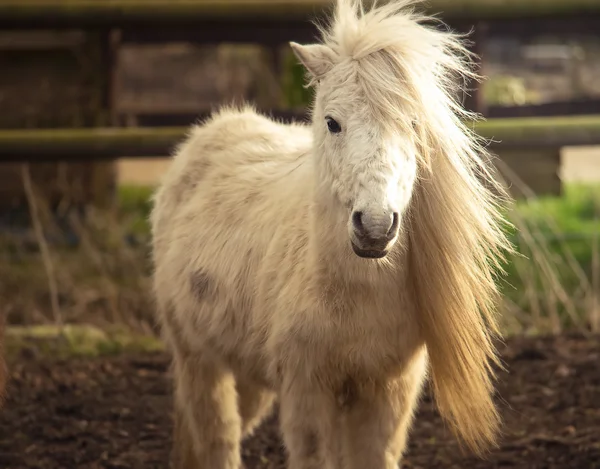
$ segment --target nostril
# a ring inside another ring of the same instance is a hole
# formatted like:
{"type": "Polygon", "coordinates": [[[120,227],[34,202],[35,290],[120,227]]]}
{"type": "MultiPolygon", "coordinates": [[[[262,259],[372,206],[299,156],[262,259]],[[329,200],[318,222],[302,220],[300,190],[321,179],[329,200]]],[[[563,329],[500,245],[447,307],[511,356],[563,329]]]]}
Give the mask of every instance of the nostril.
{"type": "Polygon", "coordinates": [[[393,212],[392,217],[392,224],[390,228],[387,233],[388,236],[392,235],[397,231],[399,222],[399,217],[398,212],[393,212]]]}
{"type": "Polygon", "coordinates": [[[364,228],[362,220],[363,213],[360,211],[355,211],[352,216],[352,220],[354,228],[360,233],[364,233],[364,228]]]}

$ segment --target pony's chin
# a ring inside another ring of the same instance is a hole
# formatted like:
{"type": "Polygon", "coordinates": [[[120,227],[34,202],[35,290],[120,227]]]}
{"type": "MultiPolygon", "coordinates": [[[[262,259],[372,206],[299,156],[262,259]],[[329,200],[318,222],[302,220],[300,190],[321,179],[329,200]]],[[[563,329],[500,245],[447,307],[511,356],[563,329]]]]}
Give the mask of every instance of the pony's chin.
{"type": "Polygon", "coordinates": [[[379,259],[384,258],[388,254],[389,250],[368,250],[362,249],[358,247],[351,241],[352,248],[355,254],[360,257],[368,259],[379,259]]]}

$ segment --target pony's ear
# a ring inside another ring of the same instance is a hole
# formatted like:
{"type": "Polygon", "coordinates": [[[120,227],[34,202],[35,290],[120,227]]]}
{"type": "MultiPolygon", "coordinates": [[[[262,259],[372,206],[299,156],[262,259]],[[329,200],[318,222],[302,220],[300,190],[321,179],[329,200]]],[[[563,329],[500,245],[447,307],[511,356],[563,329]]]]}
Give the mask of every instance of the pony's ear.
{"type": "Polygon", "coordinates": [[[312,76],[317,79],[321,77],[333,67],[335,56],[334,50],[324,45],[319,44],[303,45],[293,42],[289,42],[291,47],[296,56],[312,76]]]}

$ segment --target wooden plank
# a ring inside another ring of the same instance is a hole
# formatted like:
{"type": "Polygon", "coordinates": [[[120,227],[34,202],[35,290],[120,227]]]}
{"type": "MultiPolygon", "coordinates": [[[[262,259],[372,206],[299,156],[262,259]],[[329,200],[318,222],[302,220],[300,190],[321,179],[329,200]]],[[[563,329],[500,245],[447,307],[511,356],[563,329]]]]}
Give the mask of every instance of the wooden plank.
{"type": "Polygon", "coordinates": [[[162,128],[109,128],[43,129],[19,130],[0,130],[0,160],[5,161],[48,161],[57,160],[62,161],[108,159],[113,159],[120,156],[164,156],[169,153],[175,144],[185,136],[186,127],[162,128]]]}
{"type": "Polygon", "coordinates": [[[503,146],[534,147],[554,147],[586,145],[600,145],[600,115],[583,115],[585,116],[512,118],[492,119],[478,122],[471,125],[482,137],[502,142],[503,146]]]}
{"type": "Polygon", "coordinates": [[[535,104],[530,104],[515,106],[509,106],[491,105],[487,107],[486,117],[491,118],[525,117],[562,116],[579,115],[583,115],[587,114],[594,115],[600,114],[600,99],[591,99],[579,99],[567,101],[560,101],[535,104]]]}
{"type": "Polygon", "coordinates": [[[275,20],[269,19],[256,19],[251,22],[237,19],[223,20],[200,19],[186,24],[161,23],[155,27],[145,26],[123,27],[122,42],[130,44],[160,44],[170,42],[187,42],[204,45],[213,45],[221,43],[253,44],[261,44],[267,46],[283,44],[292,41],[303,43],[309,43],[318,40],[318,29],[307,20],[282,19],[275,20]]]}
{"type": "MultiPolygon", "coordinates": [[[[110,0],[3,0],[0,4],[0,25],[42,23],[68,27],[104,26],[117,27],[128,25],[183,23],[189,24],[200,19],[242,19],[248,21],[259,19],[298,19],[305,20],[321,14],[334,3],[329,0],[110,0]]],[[[561,17],[567,15],[587,15],[600,13],[600,3],[596,0],[494,0],[431,0],[422,5],[428,12],[440,13],[444,19],[461,18],[483,19],[496,18],[513,18],[530,16],[545,17],[561,17]]]]}
{"type": "Polygon", "coordinates": [[[66,49],[74,49],[82,46],[85,40],[83,31],[52,31],[35,30],[31,31],[0,31],[0,51],[32,51],[66,49]]]}
{"type": "MultiPolygon", "coordinates": [[[[573,16],[568,15],[555,17],[535,16],[530,16],[503,18],[498,18],[489,21],[487,34],[489,38],[507,36],[524,40],[529,40],[538,36],[544,36],[551,32],[551,34],[556,36],[573,35],[577,36],[586,35],[597,36],[600,29],[600,13],[594,12],[589,14],[573,16]]],[[[469,21],[464,19],[458,19],[450,23],[452,26],[464,31],[469,30],[469,21]]]]}
{"type": "MultiPolygon", "coordinates": [[[[493,118],[469,124],[474,128],[485,138],[501,141],[503,146],[535,147],[546,146],[551,147],[573,145],[595,145],[600,144],[600,109],[595,114],[585,115],[537,117],[493,118]]],[[[195,122],[209,116],[210,112],[189,113],[191,112],[172,113],[148,112],[135,113],[138,125],[145,127],[174,127],[191,125],[195,122]]],[[[310,117],[308,110],[291,111],[275,110],[267,113],[284,122],[298,121],[303,122],[309,121],[310,117]]]]}
{"type": "MultiPolygon", "coordinates": [[[[505,106],[495,105],[486,107],[485,113],[486,119],[509,118],[554,117],[561,117],[591,115],[600,115],[600,100],[596,99],[545,103],[532,105],[512,106],[505,106]]],[[[127,125],[127,119],[134,116],[138,125],[144,127],[166,127],[190,125],[209,114],[204,112],[198,113],[192,106],[158,109],[149,105],[145,107],[132,107],[119,110],[118,125],[127,125]]],[[[278,118],[286,121],[307,120],[309,116],[308,111],[289,111],[275,110],[271,113],[278,118]]],[[[470,103],[466,103],[467,108],[470,103]]]]}
{"type": "MultiPolygon", "coordinates": [[[[64,129],[0,130],[0,160],[7,161],[81,160],[108,159],[124,156],[131,157],[142,156],[146,157],[155,156],[163,157],[171,153],[175,146],[187,133],[190,127],[142,128],[88,128],[64,129]]],[[[577,145],[600,145],[600,116],[577,116],[566,118],[531,118],[497,119],[481,122],[470,123],[467,125],[484,138],[495,140],[494,148],[556,148],[577,145]]]]}
{"type": "MultiPolygon", "coordinates": [[[[261,18],[247,20],[236,18],[224,19],[199,18],[194,21],[185,22],[185,20],[143,25],[123,25],[123,43],[140,44],[157,44],[167,42],[190,42],[198,44],[214,44],[222,42],[239,43],[256,43],[268,45],[292,41],[306,43],[318,40],[318,30],[308,19],[297,19],[281,18],[276,20],[261,18]]],[[[532,17],[487,19],[487,38],[506,36],[517,37],[524,40],[543,35],[550,31],[557,36],[586,34],[595,36],[600,29],[600,14],[558,18],[532,17]]],[[[441,18],[455,31],[468,34],[482,21],[476,18],[441,18]]]]}

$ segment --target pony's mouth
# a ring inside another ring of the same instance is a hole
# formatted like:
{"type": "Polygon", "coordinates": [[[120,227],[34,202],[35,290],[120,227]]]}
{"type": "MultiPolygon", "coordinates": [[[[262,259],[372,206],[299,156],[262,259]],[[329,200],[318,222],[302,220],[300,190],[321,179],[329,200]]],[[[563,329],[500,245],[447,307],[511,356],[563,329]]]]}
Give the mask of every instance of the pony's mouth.
{"type": "Polygon", "coordinates": [[[383,250],[363,249],[359,248],[353,241],[351,243],[354,253],[358,256],[362,258],[375,259],[379,259],[384,257],[388,254],[389,250],[383,250]]]}

